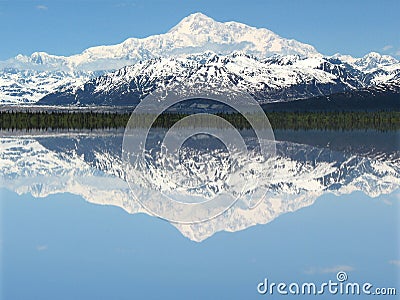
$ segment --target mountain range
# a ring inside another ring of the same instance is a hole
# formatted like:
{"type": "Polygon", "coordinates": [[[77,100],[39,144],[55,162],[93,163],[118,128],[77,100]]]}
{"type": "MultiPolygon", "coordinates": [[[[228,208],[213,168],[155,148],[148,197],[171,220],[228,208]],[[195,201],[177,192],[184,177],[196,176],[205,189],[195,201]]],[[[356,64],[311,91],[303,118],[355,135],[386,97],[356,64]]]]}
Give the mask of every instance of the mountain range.
{"type": "Polygon", "coordinates": [[[190,83],[203,81],[219,87],[238,89],[249,93],[262,103],[296,100],[368,88],[377,85],[384,89],[396,89],[400,80],[400,62],[392,57],[372,52],[361,58],[356,58],[346,55],[323,56],[313,46],[290,39],[285,39],[265,28],[256,28],[236,22],[218,22],[200,13],[196,13],[187,17],[166,33],[140,39],[131,37],[118,45],[92,47],[79,54],[67,57],[51,55],[44,52],[37,52],[29,56],[19,55],[6,61],[0,62],[0,103],[5,104],[90,105],[135,105],[150,92],[158,88],[171,88],[178,82],[190,83]]]}
{"type": "MultiPolygon", "coordinates": [[[[173,89],[177,84],[189,88],[199,83],[205,83],[219,91],[226,89],[244,91],[248,93],[261,103],[280,102],[303,99],[349,91],[356,91],[368,87],[381,85],[381,89],[392,91],[396,93],[400,92],[399,86],[400,78],[400,64],[385,66],[364,70],[355,64],[344,63],[336,58],[326,58],[321,56],[303,57],[297,55],[277,56],[261,59],[239,52],[223,56],[210,52],[204,54],[175,57],[158,58],[139,62],[135,64],[90,80],[78,88],[74,87],[66,88],[43,97],[38,103],[49,105],[135,105],[153,91],[160,89],[173,89]]],[[[377,58],[376,54],[370,54],[370,60],[377,58]]]]}

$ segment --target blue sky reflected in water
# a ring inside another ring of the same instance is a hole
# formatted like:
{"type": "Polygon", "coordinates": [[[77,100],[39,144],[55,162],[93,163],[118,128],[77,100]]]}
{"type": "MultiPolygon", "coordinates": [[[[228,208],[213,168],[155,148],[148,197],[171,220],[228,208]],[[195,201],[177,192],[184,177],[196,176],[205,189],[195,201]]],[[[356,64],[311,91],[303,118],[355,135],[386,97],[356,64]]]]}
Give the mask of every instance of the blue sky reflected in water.
{"type": "MultiPolygon", "coordinates": [[[[370,282],[377,286],[399,288],[400,257],[399,252],[399,191],[376,198],[370,198],[359,192],[338,197],[328,194],[321,197],[311,206],[283,215],[266,225],[258,225],[236,233],[219,232],[199,244],[184,237],[175,227],[164,221],[142,214],[130,215],[118,207],[93,205],[77,196],[62,194],[36,199],[29,195],[20,196],[3,188],[1,192],[2,216],[2,299],[236,299],[271,298],[271,295],[258,296],[256,289],[258,283],[266,277],[273,282],[296,282],[313,281],[317,283],[336,278],[336,269],[346,269],[350,281],[370,282]]],[[[319,300],[328,296],[314,296],[319,300]]]]}

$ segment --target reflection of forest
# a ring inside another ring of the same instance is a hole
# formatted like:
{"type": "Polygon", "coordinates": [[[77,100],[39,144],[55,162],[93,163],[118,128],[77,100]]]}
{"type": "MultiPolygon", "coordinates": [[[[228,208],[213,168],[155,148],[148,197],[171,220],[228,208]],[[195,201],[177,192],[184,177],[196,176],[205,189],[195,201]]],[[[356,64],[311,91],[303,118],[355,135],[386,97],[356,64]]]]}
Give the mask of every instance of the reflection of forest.
{"type": "MultiPolygon", "coordinates": [[[[333,130],[372,129],[384,131],[393,130],[400,130],[400,112],[390,111],[382,111],[378,112],[268,112],[267,115],[273,129],[303,129],[310,130],[314,129],[333,130]]],[[[129,120],[130,114],[126,113],[92,112],[75,112],[71,113],[61,112],[0,112],[0,128],[8,130],[35,129],[92,129],[115,128],[125,127],[129,120]]],[[[176,113],[164,113],[156,118],[153,127],[163,127],[168,128],[188,114],[176,113]]],[[[248,128],[251,126],[242,115],[237,113],[218,113],[219,116],[225,119],[239,129],[248,128]]],[[[135,120],[131,120],[131,124],[140,127],[149,122],[145,120],[153,119],[154,115],[149,114],[145,115],[136,115],[135,120]]],[[[197,125],[212,126],[214,124],[199,124],[197,125]]]]}

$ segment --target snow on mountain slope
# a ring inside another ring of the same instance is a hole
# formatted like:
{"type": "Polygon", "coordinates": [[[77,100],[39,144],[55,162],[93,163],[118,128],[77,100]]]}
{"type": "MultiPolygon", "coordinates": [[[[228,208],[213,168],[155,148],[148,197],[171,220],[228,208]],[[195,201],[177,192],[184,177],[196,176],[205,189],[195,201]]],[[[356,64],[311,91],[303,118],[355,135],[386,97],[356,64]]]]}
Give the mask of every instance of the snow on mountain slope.
{"type": "Polygon", "coordinates": [[[74,90],[91,78],[90,74],[76,75],[61,71],[44,71],[26,70],[22,71],[14,70],[8,70],[6,71],[0,71],[0,104],[13,104],[17,103],[22,104],[28,104],[36,102],[47,94],[66,89],[74,90]]]}
{"type": "Polygon", "coordinates": [[[370,52],[370,53],[361,58],[357,59],[354,61],[354,65],[355,65],[364,71],[370,71],[370,70],[379,68],[392,65],[398,63],[399,63],[396,59],[388,55],[381,55],[378,53],[374,52],[370,52]]]}
{"type": "Polygon", "coordinates": [[[350,65],[364,74],[363,82],[367,85],[375,85],[385,83],[391,80],[395,80],[400,78],[400,62],[394,58],[388,55],[381,55],[375,52],[371,52],[360,58],[354,58],[350,56],[337,54],[332,57],[350,65]]]}
{"type": "Polygon", "coordinates": [[[286,101],[358,89],[365,86],[361,73],[349,66],[336,62],[332,62],[320,56],[302,58],[298,56],[274,56],[268,59],[260,60],[255,57],[239,52],[224,56],[210,52],[199,55],[183,55],[175,57],[152,59],[129,66],[89,81],[74,91],[68,90],[47,95],[38,104],[56,105],[61,103],[72,105],[78,104],[85,105],[134,105],[152,91],[161,88],[173,88],[177,83],[189,88],[199,82],[206,83],[219,91],[235,89],[249,93],[261,102],[286,101]]]}

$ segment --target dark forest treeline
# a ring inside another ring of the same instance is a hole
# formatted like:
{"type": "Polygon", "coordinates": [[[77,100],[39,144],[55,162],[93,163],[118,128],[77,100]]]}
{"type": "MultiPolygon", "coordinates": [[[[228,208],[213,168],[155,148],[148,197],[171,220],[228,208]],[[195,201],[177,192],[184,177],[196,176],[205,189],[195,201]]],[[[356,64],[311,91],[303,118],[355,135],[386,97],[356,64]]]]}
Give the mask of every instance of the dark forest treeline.
{"type": "MultiPolygon", "coordinates": [[[[310,130],[314,129],[327,130],[341,130],[372,129],[384,131],[393,130],[400,130],[400,112],[381,111],[379,112],[268,112],[267,115],[273,129],[292,129],[296,130],[301,129],[310,130]]],[[[131,114],[90,112],[75,112],[71,113],[61,112],[0,112],[0,129],[5,130],[30,130],[34,129],[45,130],[70,129],[97,129],[118,128],[125,127],[131,114]]],[[[188,114],[166,113],[158,116],[152,127],[170,127],[188,114]]],[[[250,126],[246,119],[240,114],[236,113],[217,113],[238,129],[249,128],[250,126]]],[[[141,124],[142,120],[154,118],[151,114],[150,115],[137,116],[136,124],[141,124]]]]}
{"type": "Polygon", "coordinates": [[[15,129],[19,130],[26,129],[39,129],[43,130],[52,129],[94,129],[115,128],[124,127],[129,119],[129,114],[106,113],[92,112],[53,112],[49,113],[45,112],[0,112],[0,129],[15,129]]]}

